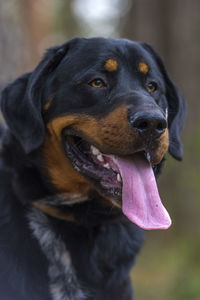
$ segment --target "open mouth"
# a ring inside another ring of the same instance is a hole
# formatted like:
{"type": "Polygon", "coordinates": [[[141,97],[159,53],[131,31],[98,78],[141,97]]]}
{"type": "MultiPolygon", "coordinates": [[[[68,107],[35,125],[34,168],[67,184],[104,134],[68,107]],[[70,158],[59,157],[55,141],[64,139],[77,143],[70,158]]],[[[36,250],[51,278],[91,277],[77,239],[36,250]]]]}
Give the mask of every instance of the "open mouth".
{"type": "Polygon", "coordinates": [[[66,155],[70,161],[75,170],[91,181],[96,188],[119,207],[122,207],[123,212],[129,220],[136,224],[143,229],[167,229],[171,224],[171,220],[167,212],[160,199],[154,174],[152,167],[149,161],[150,159],[149,155],[144,152],[139,152],[127,157],[123,157],[101,153],[96,147],[88,142],[77,134],[69,134],[69,132],[63,136],[66,155]]]}
{"type": "Polygon", "coordinates": [[[80,173],[90,180],[104,195],[109,196],[114,196],[117,203],[119,204],[121,203],[122,185],[122,179],[119,170],[117,166],[112,159],[112,156],[103,154],[94,146],[90,144],[77,135],[66,135],[64,143],[66,153],[76,171],[80,173]]]}

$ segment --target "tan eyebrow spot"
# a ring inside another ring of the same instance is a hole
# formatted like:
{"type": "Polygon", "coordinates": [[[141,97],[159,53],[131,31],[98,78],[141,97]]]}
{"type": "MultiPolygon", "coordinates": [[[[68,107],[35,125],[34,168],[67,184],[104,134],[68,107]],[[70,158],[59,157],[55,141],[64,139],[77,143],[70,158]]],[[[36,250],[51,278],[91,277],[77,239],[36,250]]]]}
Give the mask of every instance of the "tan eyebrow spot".
{"type": "Polygon", "coordinates": [[[112,72],[117,70],[118,68],[118,62],[116,60],[112,59],[108,59],[105,63],[104,67],[107,71],[112,72]]]}
{"type": "Polygon", "coordinates": [[[149,70],[149,69],[148,65],[144,62],[140,62],[139,65],[139,71],[145,74],[147,74],[149,70]]]}

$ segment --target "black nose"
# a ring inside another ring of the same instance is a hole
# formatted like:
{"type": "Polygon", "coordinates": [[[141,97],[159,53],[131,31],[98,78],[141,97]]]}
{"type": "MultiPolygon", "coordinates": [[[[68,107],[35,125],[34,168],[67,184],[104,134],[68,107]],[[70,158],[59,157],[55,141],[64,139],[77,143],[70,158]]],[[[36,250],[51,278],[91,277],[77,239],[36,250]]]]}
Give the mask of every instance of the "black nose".
{"type": "Polygon", "coordinates": [[[167,127],[167,121],[162,112],[158,111],[140,111],[129,115],[129,121],[133,129],[141,134],[150,134],[154,137],[158,137],[164,133],[164,132],[167,127]]]}

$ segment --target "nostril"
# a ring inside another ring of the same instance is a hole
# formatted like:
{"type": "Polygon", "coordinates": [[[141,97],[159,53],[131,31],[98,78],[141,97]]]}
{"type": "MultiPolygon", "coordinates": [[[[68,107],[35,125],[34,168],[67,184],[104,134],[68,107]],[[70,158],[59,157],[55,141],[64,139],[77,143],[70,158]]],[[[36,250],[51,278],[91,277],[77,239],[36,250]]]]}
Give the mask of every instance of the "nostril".
{"type": "Polygon", "coordinates": [[[164,132],[167,126],[167,122],[164,120],[162,120],[158,122],[157,125],[156,130],[161,133],[164,132]]]}
{"type": "Polygon", "coordinates": [[[162,123],[161,122],[159,123],[158,124],[156,129],[159,130],[159,131],[164,129],[164,127],[162,123]]]}
{"type": "Polygon", "coordinates": [[[131,119],[131,124],[132,128],[139,132],[144,132],[148,130],[149,128],[149,123],[147,119],[145,118],[137,118],[132,120],[131,119]]]}
{"type": "Polygon", "coordinates": [[[136,128],[142,130],[144,130],[148,128],[148,122],[146,121],[142,121],[138,124],[137,124],[136,128]]]}

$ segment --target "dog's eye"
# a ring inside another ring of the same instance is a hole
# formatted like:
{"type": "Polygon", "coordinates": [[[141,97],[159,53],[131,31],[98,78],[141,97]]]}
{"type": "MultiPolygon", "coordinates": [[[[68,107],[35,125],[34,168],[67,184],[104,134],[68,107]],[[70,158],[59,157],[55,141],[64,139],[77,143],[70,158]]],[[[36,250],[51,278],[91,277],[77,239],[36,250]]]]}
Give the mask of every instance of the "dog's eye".
{"type": "Polygon", "coordinates": [[[96,88],[100,88],[106,86],[105,82],[101,79],[99,78],[93,80],[89,83],[92,87],[96,88]]]}
{"type": "Polygon", "coordinates": [[[152,81],[150,82],[148,82],[146,86],[149,93],[150,91],[151,93],[156,91],[157,89],[157,83],[152,81]]]}

